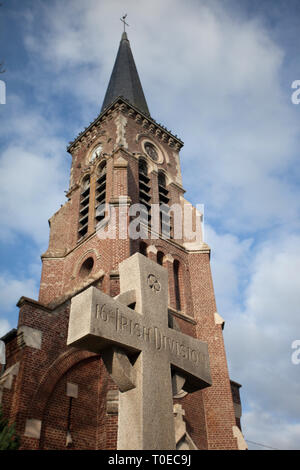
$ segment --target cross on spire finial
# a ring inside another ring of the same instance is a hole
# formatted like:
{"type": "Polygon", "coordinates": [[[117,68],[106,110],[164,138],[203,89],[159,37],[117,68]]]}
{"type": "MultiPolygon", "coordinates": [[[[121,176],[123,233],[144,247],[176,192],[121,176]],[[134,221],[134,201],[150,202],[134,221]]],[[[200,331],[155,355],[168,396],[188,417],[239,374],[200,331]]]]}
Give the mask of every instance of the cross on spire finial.
{"type": "Polygon", "coordinates": [[[127,24],[125,20],[127,16],[127,14],[125,14],[121,19],[120,17],[120,21],[123,22],[124,26],[124,33],[125,31],[125,25],[129,26],[128,22],[127,24]]]}

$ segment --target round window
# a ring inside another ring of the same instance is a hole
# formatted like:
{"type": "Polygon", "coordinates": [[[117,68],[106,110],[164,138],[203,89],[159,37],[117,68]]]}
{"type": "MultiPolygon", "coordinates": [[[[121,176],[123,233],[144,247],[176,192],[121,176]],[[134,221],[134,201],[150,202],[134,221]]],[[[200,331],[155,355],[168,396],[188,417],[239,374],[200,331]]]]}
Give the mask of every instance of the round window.
{"type": "Polygon", "coordinates": [[[149,155],[152,160],[157,161],[158,161],[158,153],[154,145],[150,142],[146,142],[144,145],[145,152],[149,155]]]}
{"type": "Polygon", "coordinates": [[[94,265],[94,261],[92,257],[90,257],[86,259],[81,266],[79,272],[80,277],[84,278],[87,277],[88,277],[92,270],[94,265]]]}

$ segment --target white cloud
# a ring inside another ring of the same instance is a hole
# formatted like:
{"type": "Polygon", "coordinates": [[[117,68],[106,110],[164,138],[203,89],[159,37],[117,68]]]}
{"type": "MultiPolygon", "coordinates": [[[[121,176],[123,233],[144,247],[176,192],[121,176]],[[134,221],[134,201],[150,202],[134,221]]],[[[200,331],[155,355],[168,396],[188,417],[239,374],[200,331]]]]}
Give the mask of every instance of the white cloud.
{"type": "Polygon", "coordinates": [[[0,318],[0,338],[6,334],[11,328],[10,324],[7,319],[4,319],[0,318]]]}
{"type": "Polygon", "coordinates": [[[249,282],[244,295],[244,309],[237,309],[228,313],[228,320],[224,334],[231,373],[235,373],[233,378],[243,384],[242,393],[243,404],[247,411],[243,420],[245,436],[252,440],[281,448],[286,445],[295,446],[299,437],[299,427],[293,423],[300,421],[299,400],[300,391],[299,366],[292,364],[291,358],[293,351],[291,347],[293,341],[300,338],[300,311],[299,302],[300,280],[298,273],[300,269],[300,236],[284,234],[279,238],[268,241],[258,248],[255,256],[249,266],[249,282]],[[288,432],[276,441],[283,428],[288,432]]]}
{"type": "MultiPolygon", "coordinates": [[[[261,243],[253,246],[252,240],[240,240],[236,235],[216,233],[210,226],[206,226],[206,238],[212,249],[212,270],[217,302],[220,313],[225,319],[224,337],[231,378],[242,384],[241,395],[243,409],[242,426],[246,439],[280,449],[299,449],[300,415],[299,404],[300,386],[299,377],[300,365],[292,364],[292,342],[300,337],[300,308],[299,303],[300,281],[300,235],[286,232],[278,233],[261,243]]],[[[250,448],[264,449],[262,447],[249,444],[250,448]]]]}
{"type": "MultiPolygon", "coordinates": [[[[284,50],[272,40],[269,32],[259,18],[250,20],[229,7],[225,8],[218,2],[187,3],[176,0],[161,2],[157,0],[150,3],[131,1],[127,6],[128,20],[131,25],[128,33],[151,113],[175,129],[187,143],[183,153],[184,179],[199,202],[199,184],[203,203],[209,203],[211,216],[217,217],[227,231],[256,231],[284,221],[294,224],[299,206],[299,189],[284,176],[296,165],[298,128],[296,111],[282,87],[280,79],[283,70],[284,50]]],[[[83,116],[100,107],[112,68],[120,35],[119,13],[124,5],[121,0],[110,3],[92,0],[83,3],[78,0],[67,0],[44,5],[43,30],[36,34],[35,23],[30,23],[27,32],[27,46],[34,61],[41,60],[50,73],[51,86],[61,93],[74,95],[76,103],[84,108],[83,116]]]]}
{"type": "Polygon", "coordinates": [[[38,292],[38,288],[36,280],[32,278],[15,278],[5,271],[0,274],[0,337],[7,333],[12,327],[16,327],[15,322],[15,317],[16,303],[22,295],[30,298],[37,298],[38,292]]]}
{"type": "Polygon", "coordinates": [[[262,408],[254,407],[254,411],[246,412],[243,417],[243,425],[247,432],[247,439],[252,442],[248,444],[250,449],[259,450],[267,450],[262,446],[272,447],[279,450],[299,450],[300,434],[300,424],[296,423],[287,423],[284,419],[276,417],[276,414],[267,412],[262,408]],[[262,445],[255,445],[253,442],[257,443],[262,445]]]}
{"type": "Polygon", "coordinates": [[[32,237],[35,242],[44,247],[48,237],[49,229],[47,221],[64,201],[64,189],[68,189],[67,163],[65,143],[54,134],[57,129],[57,123],[42,116],[39,109],[33,105],[31,111],[26,111],[25,103],[19,98],[12,96],[12,101],[7,108],[6,118],[0,130],[4,143],[0,157],[0,209],[2,218],[0,229],[0,237],[6,241],[20,234],[32,237]]]}
{"type": "Polygon", "coordinates": [[[37,294],[37,287],[35,279],[22,279],[12,278],[8,273],[4,273],[0,275],[0,311],[11,312],[21,296],[25,296],[31,298],[36,298],[37,294]]]}
{"type": "Polygon", "coordinates": [[[240,297],[245,289],[248,276],[249,276],[249,264],[251,253],[250,249],[253,241],[248,239],[242,241],[236,236],[230,233],[224,234],[217,233],[213,228],[206,224],[205,227],[205,240],[211,248],[211,262],[214,287],[217,294],[217,306],[221,315],[226,317],[232,313],[237,307],[240,301],[240,297]]]}
{"type": "Polygon", "coordinates": [[[60,173],[60,161],[59,156],[55,156],[48,158],[39,154],[26,150],[22,147],[11,145],[2,155],[0,163],[0,208],[2,216],[2,223],[0,229],[0,234],[6,236],[11,230],[15,233],[22,233],[34,238],[37,242],[41,243],[47,240],[49,229],[47,221],[54,211],[58,210],[59,202],[63,200],[62,180],[60,173]]]}

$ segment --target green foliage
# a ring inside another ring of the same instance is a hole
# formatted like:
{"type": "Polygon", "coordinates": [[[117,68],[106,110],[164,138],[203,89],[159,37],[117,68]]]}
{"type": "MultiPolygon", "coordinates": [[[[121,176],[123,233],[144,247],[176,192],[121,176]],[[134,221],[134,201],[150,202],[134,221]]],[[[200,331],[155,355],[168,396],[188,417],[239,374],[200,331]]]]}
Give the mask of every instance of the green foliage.
{"type": "Polygon", "coordinates": [[[19,438],[15,433],[15,426],[14,424],[10,426],[8,424],[8,420],[4,419],[1,407],[0,408],[0,450],[16,450],[18,449],[20,444],[19,439],[19,438]]]}

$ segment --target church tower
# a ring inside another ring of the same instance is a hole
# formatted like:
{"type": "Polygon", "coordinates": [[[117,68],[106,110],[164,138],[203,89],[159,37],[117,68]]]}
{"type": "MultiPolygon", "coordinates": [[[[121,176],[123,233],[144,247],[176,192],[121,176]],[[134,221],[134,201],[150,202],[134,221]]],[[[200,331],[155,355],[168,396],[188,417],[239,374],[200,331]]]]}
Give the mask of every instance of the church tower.
{"type": "Polygon", "coordinates": [[[212,385],[202,390],[191,393],[179,389],[174,397],[174,414],[177,449],[237,449],[246,447],[240,428],[241,409],[238,384],[229,378],[222,331],[225,322],[217,312],[210,266],[210,248],[202,239],[201,214],[185,199],[181,173],[179,152],[184,143],[175,135],[154,120],[149,111],[126,32],[124,32],[99,116],[72,141],[67,149],[72,159],[67,202],[49,219],[50,233],[48,250],[42,255],[42,273],[38,301],[24,297],[17,302],[20,309],[18,327],[2,338],[6,345],[6,369],[0,378],[0,398],[5,413],[11,422],[15,422],[22,449],[116,449],[118,428],[118,389],[106,369],[100,355],[66,346],[71,298],[92,286],[113,297],[119,294],[119,263],[138,252],[163,266],[168,272],[169,306],[169,326],[207,343],[209,355],[212,385]],[[178,217],[178,212],[183,213],[185,208],[190,216],[195,238],[187,236],[185,229],[187,219],[178,217]],[[131,236],[129,229],[131,225],[140,236],[131,236]],[[142,209],[138,214],[131,210],[142,204],[142,209]]]}

